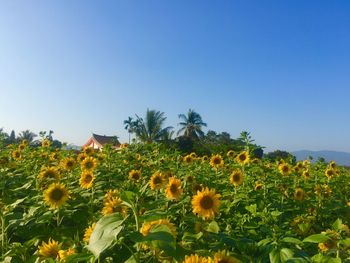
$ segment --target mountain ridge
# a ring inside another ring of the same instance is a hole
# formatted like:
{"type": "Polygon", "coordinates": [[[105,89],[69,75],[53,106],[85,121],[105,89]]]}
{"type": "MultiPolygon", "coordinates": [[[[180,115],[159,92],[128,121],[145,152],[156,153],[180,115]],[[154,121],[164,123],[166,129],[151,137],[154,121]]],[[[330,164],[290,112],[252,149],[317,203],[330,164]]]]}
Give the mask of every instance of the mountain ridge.
{"type": "Polygon", "coordinates": [[[315,161],[319,158],[324,158],[327,162],[332,161],[334,161],[339,164],[342,165],[350,166],[350,153],[348,152],[339,151],[325,150],[316,151],[306,150],[300,150],[291,152],[296,158],[298,161],[306,159],[310,156],[312,156],[315,161]]]}

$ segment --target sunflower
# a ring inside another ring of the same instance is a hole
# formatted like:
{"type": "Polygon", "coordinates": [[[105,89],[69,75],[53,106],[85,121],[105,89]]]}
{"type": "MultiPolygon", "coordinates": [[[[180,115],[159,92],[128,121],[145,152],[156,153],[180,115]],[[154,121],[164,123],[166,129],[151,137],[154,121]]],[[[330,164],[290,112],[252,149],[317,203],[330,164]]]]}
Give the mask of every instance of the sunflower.
{"type": "Polygon", "coordinates": [[[94,158],[90,156],[86,157],[81,163],[81,166],[82,170],[94,170],[96,168],[97,164],[97,160],[94,158]]]}
{"type": "Polygon", "coordinates": [[[335,176],[336,175],[336,171],[332,168],[327,168],[325,171],[325,175],[326,175],[328,179],[329,177],[329,179],[335,176]]]}
{"type": "Polygon", "coordinates": [[[142,228],[141,226],[140,232],[143,236],[147,236],[149,234],[153,227],[161,225],[164,225],[168,227],[170,231],[174,238],[176,238],[177,233],[175,225],[172,223],[167,219],[161,219],[153,221],[143,223],[142,228]]]}
{"type": "Polygon", "coordinates": [[[306,168],[310,165],[310,161],[308,160],[304,160],[303,163],[304,168],[306,168]]]}
{"type": "Polygon", "coordinates": [[[94,153],[94,149],[91,147],[85,147],[83,150],[83,152],[87,155],[92,155],[94,153]]]}
{"type": "Polygon", "coordinates": [[[255,190],[259,190],[263,188],[263,184],[260,182],[256,181],[255,184],[255,190]]]}
{"type": "Polygon", "coordinates": [[[75,164],[75,159],[71,157],[68,157],[64,159],[61,162],[61,166],[66,170],[72,170],[74,168],[75,164]]]}
{"type": "Polygon", "coordinates": [[[128,148],[129,144],[127,143],[122,143],[121,145],[120,143],[120,148],[123,149],[128,148]]]}
{"type": "Polygon", "coordinates": [[[294,166],[299,169],[303,169],[304,167],[303,163],[301,162],[296,162],[298,163],[294,166]]]}
{"type": "Polygon", "coordinates": [[[302,174],[302,176],[306,179],[310,178],[310,174],[309,170],[304,170],[302,174]]]}
{"type": "Polygon", "coordinates": [[[337,166],[335,162],[333,161],[332,160],[329,164],[329,166],[330,168],[335,169],[337,166]]]}
{"type": "Polygon", "coordinates": [[[187,155],[183,157],[183,161],[188,164],[192,163],[194,160],[194,159],[191,155],[187,155]]]}
{"type": "Polygon", "coordinates": [[[234,186],[238,186],[239,185],[243,182],[244,176],[241,170],[235,170],[231,173],[230,177],[230,181],[234,186]]]}
{"type": "Polygon", "coordinates": [[[53,167],[46,167],[42,168],[40,173],[39,174],[38,179],[42,181],[42,180],[46,180],[50,179],[59,180],[60,176],[58,169],[59,168],[53,167]]]}
{"type": "Polygon", "coordinates": [[[80,186],[83,188],[88,189],[92,187],[93,183],[94,179],[95,181],[95,176],[94,176],[92,171],[91,171],[85,170],[87,171],[83,171],[83,173],[81,175],[80,182],[80,186]]]}
{"type": "Polygon", "coordinates": [[[190,183],[190,184],[195,182],[195,178],[191,175],[187,175],[185,179],[186,181],[186,182],[190,183]]]}
{"type": "Polygon", "coordinates": [[[42,245],[38,247],[38,252],[40,256],[47,258],[57,258],[59,250],[61,249],[62,243],[60,243],[57,241],[50,239],[49,240],[46,244],[43,240],[42,245]]]}
{"type": "Polygon", "coordinates": [[[118,212],[124,215],[126,215],[127,211],[126,207],[122,205],[122,200],[119,198],[113,198],[112,200],[108,200],[108,201],[104,203],[104,206],[102,210],[102,214],[105,216],[110,214],[118,212]]]}
{"type": "Polygon", "coordinates": [[[224,165],[224,161],[221,156],[222,155],[217,154],[217,155],[212,156],[210,160],[210,164],[212,167],[217,169],[218,168],[222,167],[224,165]]]}
{"type": "Polygon", "coordinates": [[[60,183],[54,183],[50,185],[48,189],[44,191],[44,199],[47,204],[51,207],[53,208],[57,208],[61,206],[68,200],[69,196],[68,190],[66,189],[65,185],[64,185],[60,183]]]}
{"type": "Polygon", "coordinates": [[[96,223],[93,223],[93,224],[89,226],[89,227],[85,229],[83,240],[84,242],[89,243],[90,237],[94,229],[95,229],[96,223]]]}
{"type": "Polygon", "coordinates": [[[58,253],[58,254],[60,261],[65,262],[67,257],[71,256],[72,255],[76,254],[76,250],[73,248],[69,248],[66,250],[60,250],[58,253]]]}
{"type": "Polygon", "coordinates": [[[203,155],[201,159],[202,161],[203,162],[207,162],[209,158],[207,157],[209,156],[205,155],[204,156],[203,155]]]}
{"type": "Polygon", "coordinates": [[[88,156],[84,153],[80,153],[77,157],[77,159],[79,162],[83,162],[83,160],[88,156]]]}
{"type": "Polygon", "coordinates": [[[281,163],[278,165],[278,169],[282,175],[289,175],[291,172],[291,167],[286,163],[281,163]]]}
{"type": "Polygon", "coordinates": [[[173,177],[171,178],[170,178],[167,186],[165,191],[166,193],[166,197],[171,200],[179,200],[181,195],[182,195],[183,191],[183,190],[181,187],[181,182],[180,180],[173,177]]]}
{"type": "Polygon", "coordinates": [[[109,190],[106,194],[104,200],[104,206],[102,210],[102,214],[105,215],[107,215],[118,212],[125,216],[127,215],[127,207],[121,203],[123,203],[119,196],[119,192],[116,190],[109,190]]]}
{"type": "Polygon", "coordinates": [[[185,258],[183,262],[181,263],[210,263],[211,261],[210,259],[200,256],[196,254],[193,254],[189,256],[185,256],[185,258]]]}
{"type": "Polygon", "coordinates": [[[250,159],[249,153],[246,151],[244,151],[240,153],[236,156],[235,160],[236,158],[236,162],[242,165],[249,163],[250,159]]]}
{"type": "Polygon", "coordinates": [[[44,139],[41,143],[42,147],[47,148],[51,145],[51,141],[47,139],[44,139]]]}
{"type": "Polygon", "coordinates": [[[157,190],[162,188],[166,182],[166,181],[163,176],[160,172],[155,172],[150,179],[150,186],[152,190],[157,190]]]}
{"type": "Polygon", "coordinates": [[[229,150],[226,155],[228,156],[226,157],[233,158],[235,156],[235,152],[233,150],[229,150]]]}
{"type": "Polygon", "coordinates": [[[296,200],[300,201],[304,200],[305,196],[305,194],[304,190],[300,188],[296,188],[295,190],[294,197],[296,200]]]}
{"type": "Polygon", "coordinates": [[[21,154],[19,150],[16,150],[12,152],[12,155],[13,159],[18,160],[22,159],[21,158],[21,154]]]}
{"type": "Polygon", "coordinates": [[[193,213],[197,214],[201,216],[206,219],[210,219],[214,217],[216,213],[218,213],[219,208],[220,204],[220,200],[219,199],[221,195],[220,194],[216,194],[215,190],[209,190],[207,187],[201,191],[198,191],[196,195],[194,196],[193,197],[191,203],[192,203],[193,213]]]}
{"type": "Polygon", "coordinates": [[[18,148],[21,152],[22,151],[26,148],[26,145],[22,143],[20,144],[19,144],[18,148]]]}
{"type": "Polygon", "coordinates": [[[134,181],[139,181],[141,178],[141,171],[139,170],[131,170],[129,173],[129,179],[130,179],[134,181]]]}
{"type": "Polygon", "coordinates": [[[238,263],[241,262],[237,259],[229,255],[229,253],[227,251],[223,250],[224,251],[220,251],[214,254],[214,262],[212,263],[238,263]]]}
{"type": "Polygon", "coordinates": [[[192,190],[195,195],[198,191],[202,191],[203,190],[203,186],[201,184],[195,183],[194,185],[193,183],[192,190]]]}
{"type": "Polygon", "coordinates": [[[58,160],[59,156],[59,153],[57,152],[53,152],[50,156],[50,160],[53,161],[58,160]]]}

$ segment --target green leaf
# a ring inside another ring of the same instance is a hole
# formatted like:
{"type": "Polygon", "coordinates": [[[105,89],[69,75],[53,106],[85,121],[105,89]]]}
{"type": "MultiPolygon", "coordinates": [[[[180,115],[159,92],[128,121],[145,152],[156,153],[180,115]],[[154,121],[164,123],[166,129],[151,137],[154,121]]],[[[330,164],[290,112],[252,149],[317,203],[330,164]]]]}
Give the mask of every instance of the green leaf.
{"type": "Polygon", "coordinates": [[[266,239],[261,240],[258,242],[258,246],[265,246],[272,242],[274,240],[270,238],[266,238],[266,239]]]}
{"type": "Polygon", "coordinates": [[[311,235],[307,237],[303,240],[303,242],[318,243],[322,243],[328,240],[330,238],[327,235],[323,234],[313,234],[315,235],[311,235]]]}
{"type": "Polygon", "coordinates": [[[252,214],[252,215],[256,215],[257,205],[255,204],[251,204],[253,205],[247,206],[244,208],[252,214]]]}
{"type": "Polygon", "coordinates": [[[217,234],[219,233],[220,229],[217,222],[216,221],[212,221],[208,226],[206,229],[206,231],[217,234]]]}
{"type": "Polygon", "coordinates": [[[275,248],[275,249],[272,250],[269,254],[269,258],[271,263],[281,263],[280,255],[279,250],[275,248]]]}
{"type": "Polygon", "coordinates": [[[122,200],[129,203],[130,204],[134,204],[135,202],[135,195],[137,195],[133,192],[129,191],[126,191],[122,192],[120,196],[122,200]]]}
{"type": "Polygon", "coordinates": [[[283,263],[285,261],[292,258],[294,254],[294,253],[291,249],[287,248],[282,248],[280,251],[280,258],[283,263]]]}
{"type": "Polygon", "coordinates": [[[343,229],[343,227],[342,220],[338,218],[332,225],[333,230],[339,231],[343,229]]]}
{"type": "Polygon", "coordinates": [[[18,199],[13,203],[8,206],[9,209],[15,209],[16,207],[27,199],[27,197],[20,199],[18,199]]]}
{"type": "Polygon", "coordinates": [[[302,243],[302,241],[296,238],[290,237],[286,237],[282,239],[282,241],[287,243],[298,244],[302,243]]]}
{"type": "Polygon", "coordinates": [[[283,214],[283,212],[277,211],[272,211],[271,214],[273,217],[277,217],[283,214]]]}
{"type": "Polygon", "coordinates": [[[75,254],[70,256],[65,259],[66,262],[74,263],[83,262],[89,262],[89,261],[93,256],[91,254],[81,253],[79,254],[75,254]]]}
{"type": "Polygon", "coordinates": [[[116,239],[118,234],[120,233],[123,228],[122,224],[125,219],[121,221],[121,216],[115,213],[101,218],[96,224],[96,226],[90,237],[89,243],[87,247],[94,255],[98,258],[102,252],[106,250],[116,239]]]}
{"type": "Polygon", "coordinates": [[[291,249],[287,248],[283,248],[279,250],[280,249],[274,248],[269,254],[270,262],[273,263],[279,263],[287,261],[289,259],[293,258],[293,256],[294,252],[291,249]]]}

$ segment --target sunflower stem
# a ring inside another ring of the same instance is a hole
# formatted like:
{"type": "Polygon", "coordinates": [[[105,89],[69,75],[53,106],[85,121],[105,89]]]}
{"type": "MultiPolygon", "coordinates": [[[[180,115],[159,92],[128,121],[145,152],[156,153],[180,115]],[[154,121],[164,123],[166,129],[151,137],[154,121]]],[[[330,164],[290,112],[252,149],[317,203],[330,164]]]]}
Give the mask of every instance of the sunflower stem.
{"type": "Polygon", "coordinates": [[[57,219],[56,217],[57,222],[55,223],[57,223],[57,227],[59,227],[60,223],[60,219],[59,214],[60,210],[61,209],[57,208],[57,219]]]}
{"type": "Polygon", "coordinates": [[[123,241],[122,240],[122,245],[124,245],[129,251],[132,255],[133,257],[136,261],[137,262],[139,262],[139,256],[138,255],[136,256],[135,254],[129,246],[123,241]]]}

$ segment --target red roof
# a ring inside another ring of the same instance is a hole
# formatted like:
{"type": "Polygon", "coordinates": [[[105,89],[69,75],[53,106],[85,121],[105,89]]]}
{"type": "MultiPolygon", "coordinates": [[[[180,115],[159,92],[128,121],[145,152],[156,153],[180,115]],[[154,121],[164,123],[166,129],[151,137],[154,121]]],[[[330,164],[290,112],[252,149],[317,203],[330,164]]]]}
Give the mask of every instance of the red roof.
{"type": "Polygon", "coordinates": [[[92,141],[96,144],[100,145],[100,147],[101,147],[106,144],[111,144],[115,146],[119,146],[120,144],[120,143],[117,136],[106,136],[98,135],[93,133],[91,138],[82,146],[85,147],[91,144],[92,142],[92,141]]]}

